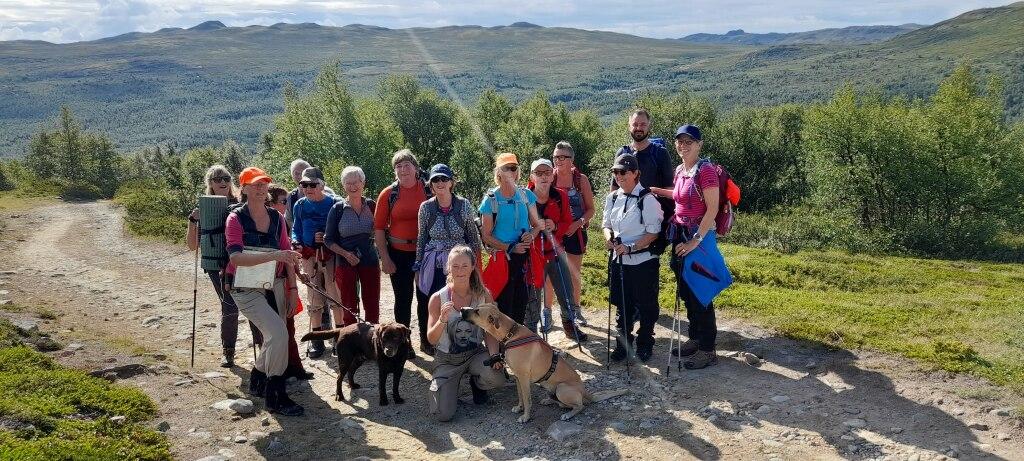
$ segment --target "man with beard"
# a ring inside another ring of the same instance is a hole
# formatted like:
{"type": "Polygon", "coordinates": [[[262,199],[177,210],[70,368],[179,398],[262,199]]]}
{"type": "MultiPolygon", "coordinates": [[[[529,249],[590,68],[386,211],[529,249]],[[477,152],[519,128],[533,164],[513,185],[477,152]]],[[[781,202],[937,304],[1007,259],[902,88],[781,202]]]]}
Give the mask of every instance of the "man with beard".
{"type": "MultiPolygon", "coordinates": [[[[668,151],[664,146],[651,142],[650,137],[651,131],[651,117],[645,109],[635,109],[629,117],[629,128],[631,137],[633,141],[629,144],[621,147],[615,154],[615,158],[623,154],[631,154],[635,156],[638,163],[641,179],[645,187],[672,188],[674,177],[674,171],[668,151]]],[[[658,197],[658,201],[663,210],[664,216],[671,216],[674,211],[674,202],[670,199],[658,197]]],[[[613,175],[610,179],[609,191],[614,191],[619,188],[613,175]]]]}

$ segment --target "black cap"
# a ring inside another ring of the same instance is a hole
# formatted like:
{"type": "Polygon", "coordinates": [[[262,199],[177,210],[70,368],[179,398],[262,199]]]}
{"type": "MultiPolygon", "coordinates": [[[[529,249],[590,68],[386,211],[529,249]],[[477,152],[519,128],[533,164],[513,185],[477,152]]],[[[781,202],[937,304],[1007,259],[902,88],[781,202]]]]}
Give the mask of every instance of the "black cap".
{"type": "Polygon", "coordinates": [[[636,158],[633,154],[625,153],[616,157],[615,161],[611,169],[613,170],[638,171],[638,163],[636,158]]]}
{"type": "Polygon", "coordinates": [[[677,138],[682,135],[686,135],[692,138],[697,141],[701,141],[702,137],[700,128],[695,125],[690,124],[686,124],[681,126],[677,128],[674,138],[677,138]]]}
{"type": "Polygon", "coordinates": [[[454,173],[452,169],[448,166],[444,164],[437,164],[432,166],[429,173],[429,180],[432,180],[436,177],[445,177],[449,179],[454,179],[454,173]]]}
{"type": "Polygon", "coordinates": [[[323,175],[319,168],[314,167],[310,167],[303,170],[302,177],[300,182],[317,182],[326,183],[323,175]]]}

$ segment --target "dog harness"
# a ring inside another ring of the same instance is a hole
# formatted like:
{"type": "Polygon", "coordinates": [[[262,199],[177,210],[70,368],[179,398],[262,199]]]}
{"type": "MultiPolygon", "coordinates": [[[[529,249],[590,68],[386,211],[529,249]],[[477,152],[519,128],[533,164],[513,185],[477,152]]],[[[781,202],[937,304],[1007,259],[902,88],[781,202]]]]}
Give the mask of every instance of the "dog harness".
{"type": "MultiPolygon", "coordinates": [[[[514,324],[506,336],[499,343],[499,354],[501,361],[504,361],[507,350],[523,346],[530,343],[541,341],[540,337],[534,334],[513,340],[509,339],[515,335],[519,328],[519,324],[514,324]]],[[[548,345],[552,352],[551,364],[548,370],[542,377],[535,381],[535,383],[541,383],[549,379],[556,370],[561,351],[555,349],[548,345]]]]}

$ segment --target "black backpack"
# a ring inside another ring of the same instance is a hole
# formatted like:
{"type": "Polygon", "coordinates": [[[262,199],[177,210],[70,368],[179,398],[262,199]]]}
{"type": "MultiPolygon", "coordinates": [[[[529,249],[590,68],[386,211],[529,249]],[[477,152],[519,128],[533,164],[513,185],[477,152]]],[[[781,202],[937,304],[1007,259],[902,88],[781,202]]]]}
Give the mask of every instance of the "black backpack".
{"type": "MultiPolygon", "coordinates": [[[[658,234],[657,238],[646,248],[638,253],[641,253],[647,251],[656,256],[663,254],[669,243],[664,230],[664,225],[658,234]]],[[[652,192],[646,186],[637,196],[637,208],[640,213],[640,220],[641,224],[644,224],[643,218],[644,202],[644,198],[652,192]]],[[[619,194],[615,193],[612,196],[611,206],[613,206],[619,194]]]]}

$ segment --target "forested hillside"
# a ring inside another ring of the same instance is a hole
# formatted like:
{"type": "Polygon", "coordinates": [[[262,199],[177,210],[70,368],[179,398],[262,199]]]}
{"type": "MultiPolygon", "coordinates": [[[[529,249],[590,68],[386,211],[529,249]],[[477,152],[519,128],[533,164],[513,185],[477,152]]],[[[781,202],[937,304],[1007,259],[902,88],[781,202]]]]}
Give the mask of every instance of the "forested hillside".
{"type": "Polygon", "coordinates": [[[1020,118],[1024,104],[1024,2],[1003,7],[979,10],[879,43],[864,45],[804,45],[756,46],[689,43],[681,40],[657,40],[615,33],[541,27],[525,23],[489,28],[470,26],[395,30],[361,25],[326,27],[313,24],[231,27],[212,21],[190,29],[166,29],[152,33],[135,33],[94,41],[58,45],[35,41],[0,41],[0,156],[24,156],[32,133],[65,104],[87,125],[110,134],[117,148],[129,151],[170,140],[186,147],[220,143],[232,139],[254,148],[282,108],[282,92],[289,83],[304,88],[325,63],[337,59],[354,94],[369,95],[386,74],[405,73],[459,101],[475,101],[486,88],[493,88],[513,101],[521,101],[540,89],[554,102],[565,102],[570,109],[592,109],[606,122],[635,98],[637,90],[687,90],[711,99],[726,112],[744,106],[826,100],[843,81],[889,94],[924,98],[960,63],[970,62],[980,75],[1003,77],[1008,117],[1020,118]]]}

